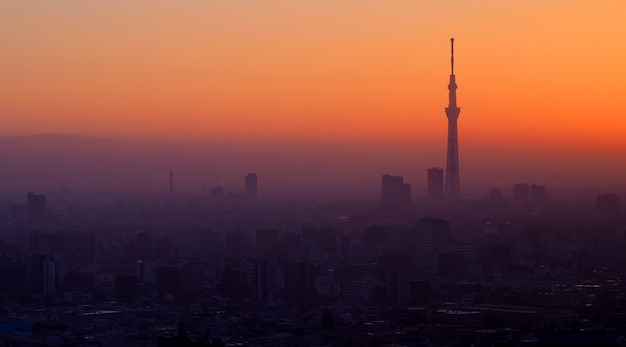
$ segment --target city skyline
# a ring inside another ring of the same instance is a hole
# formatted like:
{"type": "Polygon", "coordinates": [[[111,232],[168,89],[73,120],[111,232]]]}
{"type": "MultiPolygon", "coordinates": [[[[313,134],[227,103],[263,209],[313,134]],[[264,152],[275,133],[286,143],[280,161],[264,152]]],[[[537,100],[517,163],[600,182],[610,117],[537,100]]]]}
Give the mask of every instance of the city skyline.
{"type": "Polygon", "coordinates": [[[626,89],[626,45],[620,44],[626,35],[626,0],[479,1],[302,1],[24,0],[0,2],[0,245],[0,346],[207,346],[501,346],[626,345],[626,159],[626,117],[620,112],[626,89]]]}
{"type": "MultiPolygon", "coordinates": [[[[252,148],[234,144],[204,146],[171,142],[154,142],[58,135],[41,135],[25,137],[1,137],[0,161],[8,164],[0,167],[0,196],[21,196],[28,191],[50,193],[66,191],[78,193],[107,192],[170,193],[169,172],[175,172],[175,194],[208,194],[213,187],[222,186],[226,192],[244,193],[242,178],[253,169],[263,177],[259,193],[265,197],[290,197],[319,196],[380,199],[380,178],[382,174],[402,175],[412,186],[412,196],[417,202],[427,197],[427,171],[436,163],[445,163],[445,153],[430,153],[427,148],[406,145],[360,144],[333,142],[314,145],[294,145],[287,147],[279,143],[269,146],[252,148]]],[[[533,184],[547,185],[551,191],[581,191],[594,192],[624,191],[623,180],[610,179],[596,168],[581,167],[562,161],[533,166],[522,160],[504,168],[480,161],[493,152],[464,151],[464,160],[481,164],[464,166],[464,198],[479,198],[495,185],[508,195],[514,184],[522,182],[533,184]]],[[[438,147],[445,148],[445,134],[442,134],[438,147]]],[[[615,171],[613,177],[619,177],[623,171],[615,171]]]]}
{"type": "MultiPolygon", "coordinates": [[[[53,156],[72,166],[71,156],[113,158],[125,145],[161,171],[176,171],[182,187],[213,185],[217,178],[237,177],[253,168],[271,180],[302,185],[346,184],[356,180],[359,186],[375,187],[379,175],[386,172],[405,176],[419,195],[425,188],[425,170],[433,166],[444,167],[446,125],[441,118],[441,107],[446,101],[444,75],[448,74],[446,37],[459,36],[464,57],[459,63],[463,85],[461,99],[468,122],[463,124],[463,187],[472,189],[522,181],[529,173],[539,184],[589,182],[594,185],[622,186],[626,164],[616,160],[626,147],[621,131],[626,127],[618,112],[626,78],[621,68],[626,52],[618,43],[625,29],[619,24],[626,5],[616,0],[594,5],[584,1],[512,4],[483,1],[467,4],[460,2],[432,5],[421,3],[380,4],[376,3],[288,4],[273,1],[242,4],[207,4],[133,3],[81,4],[70,1],[53,4],[34,2],[0,4],[2,27],[0,42],[8,52],[0,59],[0,113],[5,121],[0,135],[6,144],[1,160],[14,160],[0,171],[12,187],[19,178],[28,186],[46,180],[27,162],[39,159],[32,148],[14,147],[15,138],[39,134],[80,134],[87,138],[122,140],[110,148],[64,148],[53,156]],[[203,155],[219,158],[191,173],[191,166],[203,155]],[[290,167],[289,172],[302,175],[289,177],[277,167],[290,167]],[[326,166],[334,167],[339,179],[326,166]]],[[[142,175],[130,173],[124,182],[112,181],[119,173],[99,182],[91,172],[77,180],[74,176],[88,169],[72,167],[44,187],[49,190],[71,182],[91,182],[100,187],[129,186],[142,175]]],[[[159,181],[164,173],[154,173],[147,181],[159,181]]],[[[124,165],[125,160],[109,161],[111,166],[124,165]]]]}

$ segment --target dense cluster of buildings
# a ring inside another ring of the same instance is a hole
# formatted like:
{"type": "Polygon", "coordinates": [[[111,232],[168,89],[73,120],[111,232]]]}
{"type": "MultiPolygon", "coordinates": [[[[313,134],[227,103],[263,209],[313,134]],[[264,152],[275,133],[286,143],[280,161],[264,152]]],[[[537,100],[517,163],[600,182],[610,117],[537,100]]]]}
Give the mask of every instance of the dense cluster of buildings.
{"type": "MultiPolygon", "coordinates": [[[[48,346],[143,345],[249,345],[270,346],[311,345],[376,346],[466,345],[489,346],[505,343],[517,345],[540,346],[571,339],[618,346],[626,335],[626,285],[623,281],[626,262],[626,221],[621,213],[619,194],[602,194],[582,205],[547,199],[544,187],[515,185],[511,203],[495,188],[482,200],[466,200],[452,212],[438,203],[440,188],[432,190],[437,198],[423,206],[369,202],[286,202],[259,200],[255,176],[246,176],[244,194],[233,200],[208,196],[75,196],[71,194],[27,195],[21,218],[15,203],[0,203],[0,303],[4,312],[0,318],[0,340],[7,344],[48,346]]],[[[404,187],[402,180],[388,179],[387,185],[404,187]]]]}

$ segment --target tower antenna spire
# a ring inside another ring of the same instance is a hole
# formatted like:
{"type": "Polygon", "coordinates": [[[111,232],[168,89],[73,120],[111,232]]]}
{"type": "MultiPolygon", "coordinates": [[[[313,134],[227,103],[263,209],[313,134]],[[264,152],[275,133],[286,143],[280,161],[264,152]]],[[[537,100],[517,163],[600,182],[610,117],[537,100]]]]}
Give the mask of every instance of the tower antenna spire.
{"type": "Polygon", "coordinates": [[[452,38],[450,39],[451,43],[451,74],[454,75],[454,38],[452,38]]]}

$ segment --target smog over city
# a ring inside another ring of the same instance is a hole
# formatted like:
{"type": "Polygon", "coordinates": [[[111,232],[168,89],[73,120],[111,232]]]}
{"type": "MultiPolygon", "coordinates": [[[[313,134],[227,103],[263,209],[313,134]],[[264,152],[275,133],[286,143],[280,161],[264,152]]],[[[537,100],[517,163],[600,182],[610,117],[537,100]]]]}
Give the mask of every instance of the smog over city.
{"type": "MultiPolygon", "coordinates": [[[[138,193],[169,192],[169,172],[174,170],[177,192],[199,195],[218,185],[223,185],[233,192],[242,193],[241,176],[250,171],[257,171],[263,175],[263,184],[260,188],[267,197],[277,198],[294,197],[305,198],[310,195],[320,198],[339,197],[343,194],[345,199],[363,198],[376,199],[380,193],[379,181],[381,173],[403,174],[413,185],[415,199],[426,196],[426,168],[445,165],[445,142],[420,140],[395,142],[335,140],[319,141],[290,141],[286,140],[248,141],[180,140],[176,139],[154,140],[91,136],[75,134],[39,134],[28,136],[8,136],[0,138],[1,145],[0,160],[9,164],[0,169],[5,184],[2,191],[12,197],[22,197],[24,191],[33,190],[54,193],[65,187],[77,193],[125,192],[138,193]]],[[[481,146],[473,147],[467,146],[461,147],[464,190],[475,198],[486,192],[494,185],[512,189],[513,183],[531,181],[549,185],[559,190],[580,188],[593,189],[621,189],[620,173],[624,171],[624,162],[614,163],[602,156],[585,158],[583,163],[575,158],[564,158],[553,148],[531,156],[525,153],[527,149],[481,146]]]]}
{"type": "Polygon", "coordinates": [[[626,114],[622,111],[626,89],[625,3],[621,1],[477,2],[373,1],[116,1],[101,2],[30,0],[0,3],[0,290],[0,345],[20,346],[623,346],[626,339],[626,154],[626,114]]]}

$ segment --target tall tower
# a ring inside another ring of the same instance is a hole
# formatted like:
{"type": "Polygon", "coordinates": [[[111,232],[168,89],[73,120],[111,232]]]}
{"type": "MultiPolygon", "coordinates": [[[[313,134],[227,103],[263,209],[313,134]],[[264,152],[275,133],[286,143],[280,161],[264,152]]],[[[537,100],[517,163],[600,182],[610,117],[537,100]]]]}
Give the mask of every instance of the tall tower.
{"type": "Polygon", "coordinates": [[[448,86],[449,92],[449,105],[445,110],[448,121],[447,163],[445,178],[445,189],[447,198],[451,199],[455,199],[459,198],[460,192],[459,167],[458,141],[457,124],[457,120],[461,109],[457,106],[456,97],[456,92],[457,86],[455,81],[454,68],[454,38],[451,38],[451,70],[450,81],[448,86]]]}

